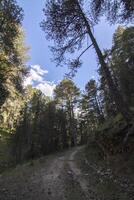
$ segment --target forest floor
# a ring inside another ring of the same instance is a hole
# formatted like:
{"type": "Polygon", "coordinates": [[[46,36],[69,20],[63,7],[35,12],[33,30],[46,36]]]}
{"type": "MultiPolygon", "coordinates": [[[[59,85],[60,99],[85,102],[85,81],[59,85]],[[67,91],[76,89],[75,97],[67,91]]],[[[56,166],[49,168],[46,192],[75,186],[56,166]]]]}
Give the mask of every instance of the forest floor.
{"type": "Polygon", "coordinates": [[[111,158],[110,161],[104,161],[101,157],[98,150],[94,145],[90,145],[88,149],[83,146],[70,149],[61,153],[57,153],[52,155],[46,156],[41,158],[16,167],[16,168],[6,172],[0,175],[0,200],[94,200],[134,200],[134,159],[129,160],[127,155],[127,160],[123,161],[122,159],[118,157],[118,161],[114,159],[114,163],[111,158]],[[119,166],[119,162],[120,164],[120,169],[119,166]]]}

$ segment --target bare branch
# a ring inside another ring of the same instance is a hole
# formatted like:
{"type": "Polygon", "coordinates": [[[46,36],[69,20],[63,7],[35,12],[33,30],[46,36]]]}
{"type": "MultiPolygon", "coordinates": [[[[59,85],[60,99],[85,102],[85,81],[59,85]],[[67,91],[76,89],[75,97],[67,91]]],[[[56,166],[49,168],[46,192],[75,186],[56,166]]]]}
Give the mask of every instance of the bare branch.
{"type": "Polygon", "coordinates": [[[94,44],[92,44],[86,48],[79,56],[78,58],[79,60],[81,56],[94,44]]]}

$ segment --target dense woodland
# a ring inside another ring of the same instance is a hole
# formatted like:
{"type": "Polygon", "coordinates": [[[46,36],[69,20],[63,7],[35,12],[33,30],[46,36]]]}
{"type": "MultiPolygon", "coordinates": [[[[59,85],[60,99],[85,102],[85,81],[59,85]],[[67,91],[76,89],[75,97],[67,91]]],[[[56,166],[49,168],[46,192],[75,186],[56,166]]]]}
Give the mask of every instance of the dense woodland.
{"type": "Polygon", "coordinates": [[[85,2],[84,0],[46,0],[46,6],[43,10],[44,14],[44,19],[40,25],[47,38],[54,41],[55,46],[51,48],[56,65],[68,66],[69,72],[61,82],[56,87],[52,98],[45,96],[41,91],[34,88],[30,85],[25,88],[22,83],[29,72],[27,65],[28,55],[28,48],[24,41],[25,35],[21,24],[24,16],[22,8],[20,8],[15,0],[0,0],[0,163],[2,170],[8,166],[22,162],[28,159],[33,159],[49,153],[58,151],[81,144],[85,144],[92,139],[101,147],[104,152],[111,154],[131,150],[134,130],[134,61],[134,6],[132,1],[125,0],[109,1],[90,0],[85,2]],[[99,81],[91,79],[85,86],[85,90],[81,92],[73,81],[73,76],[77,75],[77,71],[82,65],[82,56],[86,51],[90,51],[90,47],[94,49],[98,66],[99,81]],[[120,23],[113,36],[113,40],[111,49],[101,50],[93,33],[93,29],[100,21],[102,16],[106,18],[110,24],[120,23]],[[87,37],[91,42],[88,46],[86,42],[87,37]],[[74,52],[79,52],[78,56],[74,58],[74,52]],[[67,57],[70,53],[70,58],[67,57]]]}

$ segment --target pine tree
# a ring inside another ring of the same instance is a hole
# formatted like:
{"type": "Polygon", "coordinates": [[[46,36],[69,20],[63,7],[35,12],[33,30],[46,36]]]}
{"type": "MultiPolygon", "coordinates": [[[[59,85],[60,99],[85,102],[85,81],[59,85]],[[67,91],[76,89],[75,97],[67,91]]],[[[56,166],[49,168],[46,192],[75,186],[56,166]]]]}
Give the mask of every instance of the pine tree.
{"type": "Polygon", "coordinates": [[[23,13],[22,9],[18,6],[15,0],[1,0],[0,3],[0,98],[0,107],[2,106],[6,99],[9,94],[9,89],[7,89],[7,85],[10,85],[9,81],[7,81],[7,78],[11,79],[11,75],[12,77],[12,82],[16,82],[16,86],[17,85],[17,81],[20,82],[20,78],[19,74],[15,79],[15,73],[19,73],[23,71],[18,66],[20,66],[21,59],[18,55],[18,47],[16,47],[16,41],[19,37],[20,32],[19,27],[21,26],[21,22],[23,18],[23,13]],[[17,66],[18,68],[16,71],[17,66]]]}
{"type": "Polygon", "coordinates": [[[72,146],[77,144],[76,126],[75,125],[75,116],[74,110],[76,106],[78,100],[79,94],[79,90],[72,81],[68,79],[65,79],[61,81],[59,85],[58,84],[54,92],[55,94],[55,98],[60,106],[62,108],[66,110],[67,114],[67,116],[69,124],[68,123],[69,128],[69,132],[71,139],[71,144],[72,146]]]}
{"type": "Polygon", "coordinates": [[[80,66],[80,58],[82,54],[92,46],[94,47],[96,53],[102,70],[108,85],[111,95],[112,95],[117,107],[118,111],[121,112],[125,120],[129,123],[131,119],[131,115],[130,114],[129,109],[125,103],[122,98],[122,96],[116,87],[112,78],[108,67],[103,54],[94,36],[92,31],[92,27],[93,23],[92,24],[90,18],[90,14],[89,12],[85,12],[85,5],[83,1],[73,0],[58,1],[48,0],[46,4],[46,8],[44,10],[45,18],[46,18],[42,23],[41,25],[43,29],[47,34],[48,38],[50,38],[54,40],[56,47],[52,47],[53,54],[56,55],[55,61],[56,60],[58,64],[65,60],[66,63],[65,54],[69,52],[73,53],[76,49],[80,50],[84,43],[86,36],[90,37],[91,42],[91,46],[90,44],[81,54],[78,58],[73,61],[70,62],[71,66],[69,67],[74,70],[80,66]]]}

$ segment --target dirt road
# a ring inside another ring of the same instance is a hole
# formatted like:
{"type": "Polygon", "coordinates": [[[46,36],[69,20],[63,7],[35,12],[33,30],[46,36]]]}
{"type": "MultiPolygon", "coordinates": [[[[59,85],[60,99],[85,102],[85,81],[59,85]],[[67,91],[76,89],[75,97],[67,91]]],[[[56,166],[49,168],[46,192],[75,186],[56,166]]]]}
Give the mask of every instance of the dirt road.
{"type": "Polygon", "coordinates": [[[117,155],[109,160],[103,160],[100,155],[100,151],[95,144],[90,144],[90,147],[88,147],[88,151],[83,147],[78,147],[59,153],[47,156],[41,158],[16,167],[16,168],[5,173],[0,176],[0,200],[108,200],[134,200],[134,178],[133,174],[134,164],[132,156],[124,162],[124,157],[121,157],[121,155],[117,155]]]}
{"type": "Polygon", "coordinates": [[[45,157],[40,159],[34,163],[30,163],[23,166],[19,166],[14,170],[5,174],[0,177],[0,200],[58,200],[83,200],[90,199],[88,194],[87,183],[82,173],[75,160],[76,154],[83,150],[84,147],[77,147],[63,153],[59,153],[45,157]]]}

